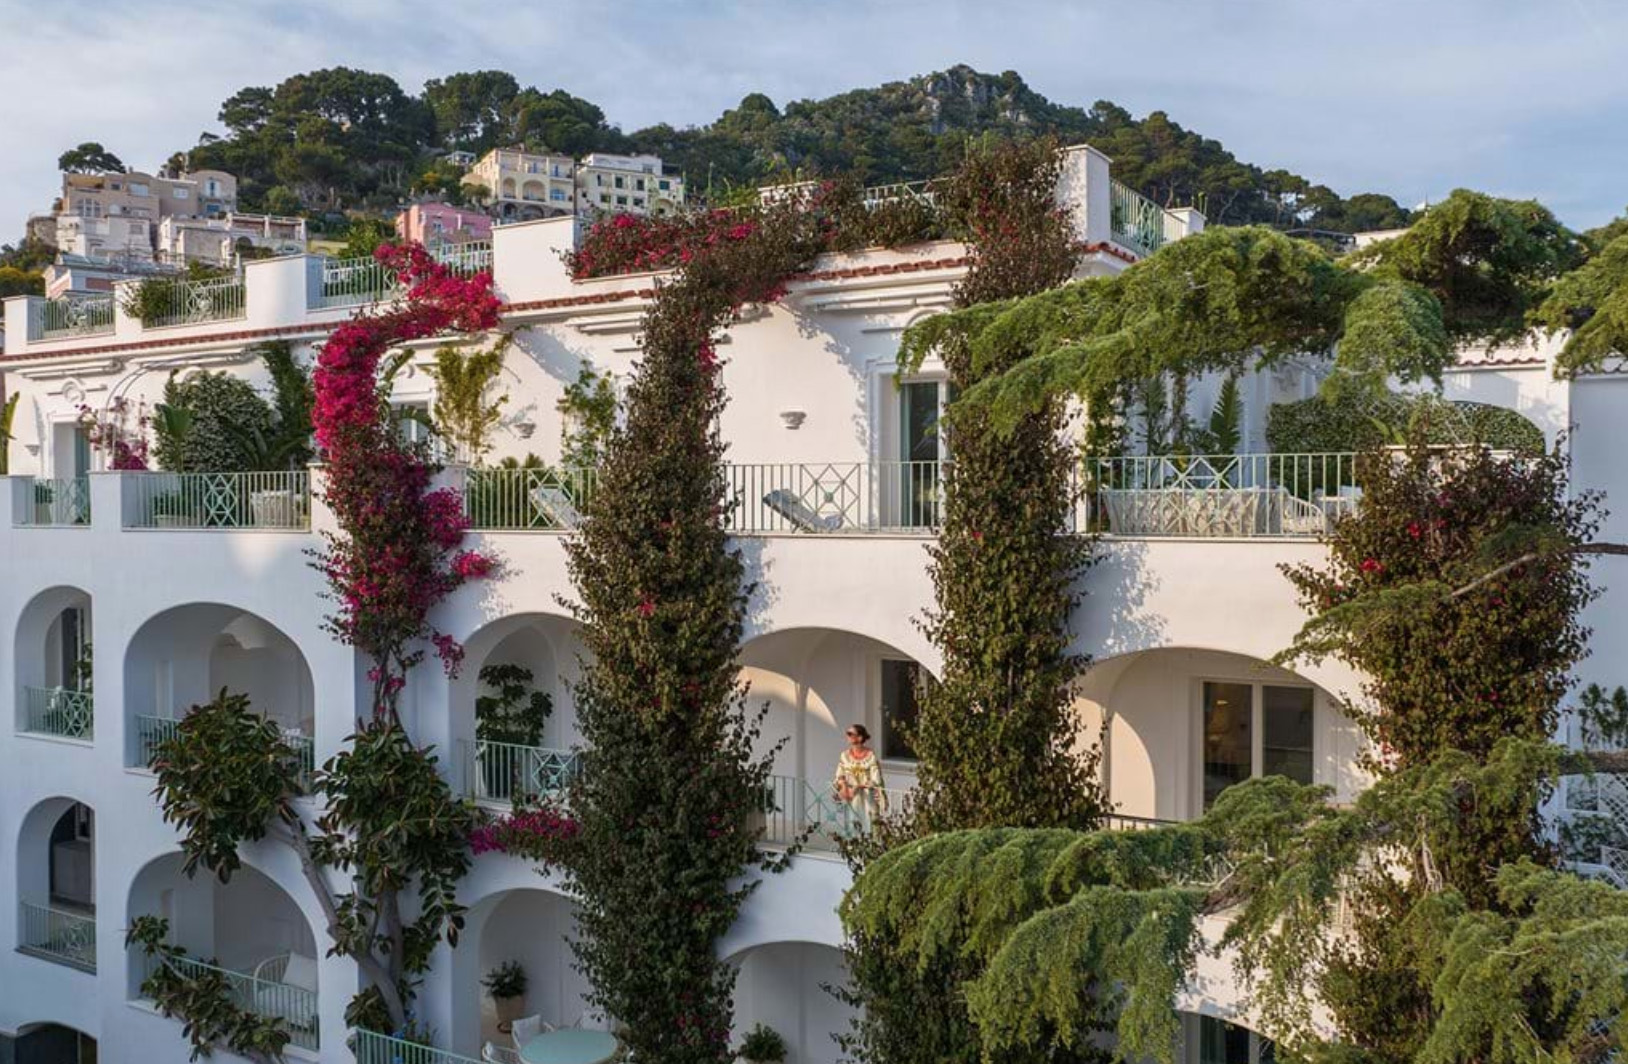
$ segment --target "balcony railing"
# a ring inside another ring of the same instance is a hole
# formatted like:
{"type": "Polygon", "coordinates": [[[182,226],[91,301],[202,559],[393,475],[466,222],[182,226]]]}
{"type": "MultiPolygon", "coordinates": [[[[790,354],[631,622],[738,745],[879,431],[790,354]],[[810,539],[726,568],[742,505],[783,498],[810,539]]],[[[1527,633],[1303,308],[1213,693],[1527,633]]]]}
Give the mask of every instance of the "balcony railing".
{"type": "Polygon", "coordinates": [[[908,807],[910,791],[891,787],[846,803],[837,796],[829,780],[816,782],[793,776],[773,775],[769,779],[760,813],[764,843],[775,846],[790,845],[801,839],[806,850],[817,852],[836,852],[842,841],[868,832],[876,815],[895,815],[908,807]]]}
{"type": "Polygon", "coordinates": [[[16,523],[23,526],[89,526],[91,518],[91,500],[88,476],[66,478],[35,478],[33,482],[31,504],[24,507],[16,523]]]}
{"type": "Polygon", "coordinates": [[[1174,218],[1160,206],[1129,187],[1115,181],[1110,186],[1110,233],[1114,241],[1145,257],[1165,244],[1179,238],[1178,227],[1174,218]]]}
{"type": "Polygon", "coordinates": [[[96,926],[94,916],[20,900],[20,950],[90,972],[96,971],[96,926]]]}
{"type": "Polygon", "coordinates": [[[310,528],[310,485],[307,471],[281,471],[275,472],[211,473],[155,473],[134,475],[134,503],[128,512],[126,527],[172,529],[233,529],[299,531],[310,528]]]}
{"type": "Polygon", "coordinates": [[[509,468],[475,468],[468,471],[464,491],[465,511],[473,528],[479,530],[572,530],[580,522],[582,510],[597,483],[597,471],[592,469],[509,468]]]}
{"type": "Polygon", "coordinates": [[[1337,518],[1353,511],[1360,497],[1354,453],[1103,457],[1086,459],[1083,469],[1080,527],[1118,536],[1139,537],[1248,538],[1281,536],[1314,538],[1328,532],[1337,518]]]}
{"type": "MultiPolygon", "coordinates": [[[[1337,518],[1354,511],[1360,498],[1355,453],[1273,454],[1123,456],[1084,459],[1078,471],[1077,499],[1061,532],[1094,532],[1127,537],[1250,538],[1259,537],[1315,538],[1328,532],[1337,518]]],[[[943,522],[946,484],[953,470],[949,462],[766,463],[726,464],[727,530],[736,535],[787,534],[934,534],[943,522]]],[[[465,506],[473,528],[484,530],[572,530],[579,526],[587,501],[600,486],[595,470],[535,469],[471,469],[465,484],[465,506]]]]}
{"type": "Polygon", "coordinates": [[[181,722],[177,719],[137,714],[135,718],[136,752],[137,767],[147,768],[151,766],[160,744],[174,737],[181,722]]]}
{"type": "Polygon", "coordinates": [[[26,687],[25,692],[25,732],[82,740],[93,739],[93,697],[90,692],[56,688],[26,687]]]}
{"type": "Polygon", "coordinates": [[[579,771],[580,757],[575,751],[477,740],[461,742],[465,772],[465,787],[469,796],[479,801],[510,804],[517,800],[528,801],[561,793],[579,771]]]}
{"type": "Polygon", "coordinates": [[[115,317],[113,295],[80,296],[73,295],[44,301],[39,305],[39,313],[30,320],[29,340],[33,342],[46,341],[70,337],[109,334],[113,332],[115,317]]]}
{"type": "Polygon", "coordinates": [[[265,1018],[282,1020],[290,1035],[290,1044],[311,1051],[319,1050],[318,1023],[318,995],[316,991],[254,976],[188,957],[166,957],[148,956],[145,970],[150,978],[160,964],[166,965],[184,979],[219,981],[235,1007],[265,1018]]]}
{"type": "Polygon", "coordinates": [[[942,523],[945,464],[934,461],[915,462],[787,463],[730,464],[725,470],[732,505],[727,528],[737,534],[808,532],[830,534],[865,532],[926,533],[942,523]]]}
{"type": "Polygon", "coordinates": [[[319,288],[311,294],[310,303],[313,309],[353,306],[382,300],[392,295],[396,289],[395,274],[372,257],[329,260],[323,263],[319,288]]]}
{"type": "MultiPolygon", "coordinates": [[[[136,752],[136,767],[150,768],[156,755],[159,745],[175,736],[181,723],[180,719],[138,714],[135,718],[136,752]]],[[[282,740],[293,749],[296,777],[302,789],[309,789],[315,768],[314,739],[296,729],[287,728],[282,730],[282,740]]]]}
{"type": "Polygon", "coordinates": [[[356,1064],[482,1064],[476,1059],[364,1030],[356,1030],[353,1034],[353,1048],[356,1064]]]}
{"type": "Polygon", "coordinates": [[[161,309],[155,315],[143,319],[144,327],[159,327],[240,319],[246,316],[246,288],[242,278],[222,278],[213,280],[171,282],[163,286],[164,297],[161,309]]]}
{"type": "MultiPolygon", "coordinates": [[[[345,307],[394,299],[402,292],[394,271],[370,257],[326,260],[323,264],[318,288],[310,294],[311,309],[345,307]]],[[[430,255],[456,275],[467,276],[492,270],[493,256],[491,242],[483,241],[439,246],[430,250],[430,255]]]]}

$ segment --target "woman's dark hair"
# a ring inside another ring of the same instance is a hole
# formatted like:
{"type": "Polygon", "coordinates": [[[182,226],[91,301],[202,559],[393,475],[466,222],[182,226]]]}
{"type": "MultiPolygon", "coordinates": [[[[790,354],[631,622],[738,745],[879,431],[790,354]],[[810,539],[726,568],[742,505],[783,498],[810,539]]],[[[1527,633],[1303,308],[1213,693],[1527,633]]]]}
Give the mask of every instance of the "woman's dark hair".
{"type": "Polygon", "coordinates": [[[854,723],[849,726],[849,731],[857,733],[862,742],[869,742],[871,738],[869,731],[864,725],[858,723],[854,723]]]}

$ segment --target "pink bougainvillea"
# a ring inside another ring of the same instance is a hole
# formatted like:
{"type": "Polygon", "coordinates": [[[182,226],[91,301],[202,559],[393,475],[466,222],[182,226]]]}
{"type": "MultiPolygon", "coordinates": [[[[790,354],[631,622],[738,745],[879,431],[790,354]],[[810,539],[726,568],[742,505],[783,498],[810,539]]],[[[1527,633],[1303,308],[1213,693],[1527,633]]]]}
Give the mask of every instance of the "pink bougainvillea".
{"type": "Polygon", "coordinates": [[[333,332],[319,354],[314,375],[313,429],[326,463],[326,499],[339,527],[317,559],[337,606],[327,623],[334,636],[370,656],[374,718],[393,719],[406,672],[424,658],[424,642],[429,639],[450,675],[462,661],[462,647],[429,625],[429,612],[462,583],[490,575],[495,563],[477,552],[460,549],[468,524],[457,492],[431,487],[436,468],[423,446],[405,442],[392,426],[378,379],[384,354],[399,344],[448,332],[477,333],[496,327],[500,305],[487,272],[461,278],[433,260],[420,245],[383,245],[375,255],[405,285],[405,299],[384,313],[361,312],[333,332]]]}
{"type": "Polygon", "coordinates": [[[561,844],[571,842],[580,833],[580,824],[566,813],[548,806],[514,812],[475,829],[470,836],[470,846],[473,853],[502,852],[553,862],[559,859],[561,844]]]}

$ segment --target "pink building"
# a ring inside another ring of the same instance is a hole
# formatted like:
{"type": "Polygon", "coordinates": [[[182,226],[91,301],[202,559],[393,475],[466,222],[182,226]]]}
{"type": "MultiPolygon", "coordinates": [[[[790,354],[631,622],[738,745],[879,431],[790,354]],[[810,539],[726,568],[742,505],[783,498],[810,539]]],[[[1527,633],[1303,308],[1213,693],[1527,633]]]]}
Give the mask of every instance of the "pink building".
{"type": "Polygon", "coordinates": [[[428,245],[490,240],[492,220],[480,211],[456,207],[443,203],[420,203],[409,206],[398,215],[395,222],[397,233],[404,239],[428,245]]]}

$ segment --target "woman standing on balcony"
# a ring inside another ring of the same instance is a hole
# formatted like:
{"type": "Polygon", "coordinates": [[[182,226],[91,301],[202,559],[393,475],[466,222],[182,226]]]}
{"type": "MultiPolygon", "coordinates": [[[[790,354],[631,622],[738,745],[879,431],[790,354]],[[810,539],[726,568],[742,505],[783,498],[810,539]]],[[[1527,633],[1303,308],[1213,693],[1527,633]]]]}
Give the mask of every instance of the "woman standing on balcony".
{"type": "Polygon", "coordinates": [[[872,818],[887,811],[885,787],[878,756],[869,748],[870,734],[864,726],[856,723],[849,726],[845,733],[849,747],[841,753],[833,782],[833,791],[853,814],[848,826],[863,832],[869,832],[872,818]]]}

